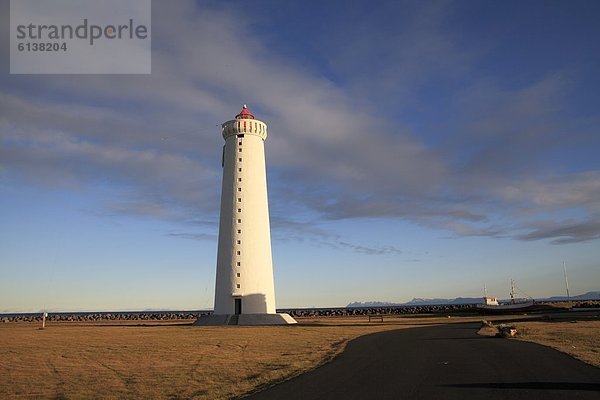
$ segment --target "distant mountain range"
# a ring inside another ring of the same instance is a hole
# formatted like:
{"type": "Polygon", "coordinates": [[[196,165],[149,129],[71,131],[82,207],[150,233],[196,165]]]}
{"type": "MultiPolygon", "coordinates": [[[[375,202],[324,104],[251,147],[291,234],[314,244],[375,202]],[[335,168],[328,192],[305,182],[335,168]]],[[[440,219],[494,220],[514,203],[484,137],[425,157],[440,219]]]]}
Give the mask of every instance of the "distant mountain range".
{"type": "Polygon", "coordinates": [[[600,300],[600,291],[591,291],[584,294],[575,296],[571,296],[570,299],[565,296],[556,296],[543,299],[537,299],[540,301],[565,301],[569,300],[573,301],[596,300],[600,300]]]}
{"type": "MultiPolygon", "coordinates": [[[[436,298],[432,299],[428,298],[414,298],[408,302],[404,303],[398,303],[374,301],[364,302],[355,302],[349,303],[346,307],[350,308],[367,307],[384,307],[407,306],[445,305],[450,304],[474,304],[482,302],[482,297],[459,297],[452,299],[446,299],[436,298]]],[[[535,300],[539,301],[565,301],[569,300],[573,301],[596,300],[600,300],[600,291],[591,291],[584,294],[569,297],[570,299],[565,296],[555,296],[547,298],[541,298],[535,300]]],[[[501,302],[509,302],[508,298],[507,300],[501,300],[501,302]]]]}

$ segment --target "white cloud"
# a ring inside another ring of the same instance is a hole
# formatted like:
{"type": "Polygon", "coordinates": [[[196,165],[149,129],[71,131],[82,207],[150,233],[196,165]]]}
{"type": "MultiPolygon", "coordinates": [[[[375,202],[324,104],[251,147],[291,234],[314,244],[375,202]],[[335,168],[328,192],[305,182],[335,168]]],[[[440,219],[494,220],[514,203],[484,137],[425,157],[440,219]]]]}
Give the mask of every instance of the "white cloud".
{"type": "MultiPolygon", "coordinates": [[[[122,188],[122,199],[98,199],[110,212],[139,214],[182,221],[207,219],[215,213],[219,191],[221,138],[218,125],[235,114],[242,103],[248,103],[254,112],[270,124],[267,145],[273,215],[279,218],[277,201],[284,201],[302,213],[329,219],[368,217],[402,218],[462,235],[504,236],[529,227],[537,206],[544,213],[576,208],[589,216],[596,212],[600,178],[596,171],[573,173],[554,171],[540,160],[565,142],[570,123],[562,117],[562,97],[572,78],[557,72],[516,89],[504,89],[491,80],[474,79],[458,91],[449,107],[453,117],[436,125],[447,139],[443,149],[425,143],[394,114],[382,117],[375,104],[412,102],[401,97],[419,91],[420,85],[436,79],[456,79],[467,76],[474,55],[457,45],[455,38],[442,28],[446,6],[433,4],[416,13],[412,23],[390,36],[379,37],[372,25],[360,23],[328,61],[337,72],[353,79],[344,85],[309,72],[273,51],[252,30],[252,18],[242,19],[225,8],[197,8],[194,2],[155,3],[153,26],[153,59],[152,76],[40,76],[3,78],[0,99],[0,164],[5,172],[49,185],[92,185],[105,181],[122,188]],[[507,219],[502,227],[492,222],[496,213],[507,219]],[[378,51],[391,50],[378,59],[378,51]]],[[[590,129],[581,135],[583,142],[596,131],[590,129]]],[[[587,241],[595,235],[574,236],[587,241]]]]}

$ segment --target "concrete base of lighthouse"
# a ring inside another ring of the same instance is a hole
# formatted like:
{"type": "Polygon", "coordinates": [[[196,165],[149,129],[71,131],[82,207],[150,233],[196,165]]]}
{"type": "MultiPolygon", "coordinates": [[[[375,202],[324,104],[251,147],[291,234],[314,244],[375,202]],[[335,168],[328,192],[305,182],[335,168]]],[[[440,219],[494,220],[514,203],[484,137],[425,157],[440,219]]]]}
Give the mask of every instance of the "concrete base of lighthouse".
{"type": "Polygon", "coordinates": [[[214,315],[204,316],[197,319],[194,323],[195,326],[218,326],[227,325],[250,326],[286,325],[293,324],[297,324],[296,320],[286,313],[278,313],[276,314],[246,314],[214,315]]]}

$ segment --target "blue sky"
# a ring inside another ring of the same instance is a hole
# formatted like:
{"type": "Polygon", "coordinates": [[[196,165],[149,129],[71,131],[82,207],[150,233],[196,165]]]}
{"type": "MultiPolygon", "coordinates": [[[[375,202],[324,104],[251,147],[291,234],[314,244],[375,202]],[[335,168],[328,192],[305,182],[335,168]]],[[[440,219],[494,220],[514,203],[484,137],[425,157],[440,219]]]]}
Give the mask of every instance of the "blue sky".
{"type": "MultiPolygon", "coordinates": [[[[402,302],[415,297],[479,296],[485,283],[491,293],[506,298],[511,277],[528,294],[538,297],[563,293],[562,262],[567,262],[572,294],[600,289],[600,94],[599,3],[595,1],[326,2],[266,1],[234,2],[153,2],[152,75],[8,75],[8,57],[1,58],[0,98],[0,311],[211,308],[213,303],[222,141],[219,124],[233,117],[244,103],[270,127],[266,146],[277,307],[342,306],[350,302],[372,300],[402,302]]],[[[2,1],[2,27],[8,32],[8,1],[2,1]]],[[[3,34],[0,45],[8,55],[8,34],[3,34]]]]}

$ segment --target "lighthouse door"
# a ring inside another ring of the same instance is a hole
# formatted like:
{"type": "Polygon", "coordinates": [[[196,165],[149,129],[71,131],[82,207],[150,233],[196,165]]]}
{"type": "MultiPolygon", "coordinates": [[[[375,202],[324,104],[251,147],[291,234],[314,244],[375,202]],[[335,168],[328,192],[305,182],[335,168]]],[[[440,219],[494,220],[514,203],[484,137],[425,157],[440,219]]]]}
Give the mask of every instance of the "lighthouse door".
{"type": "Polygon", "coordinates": [[[236,298],[235,301],[235,313],[236,315],[240,315],[242,312],[242,299],[240,298],[236,298]]]}

